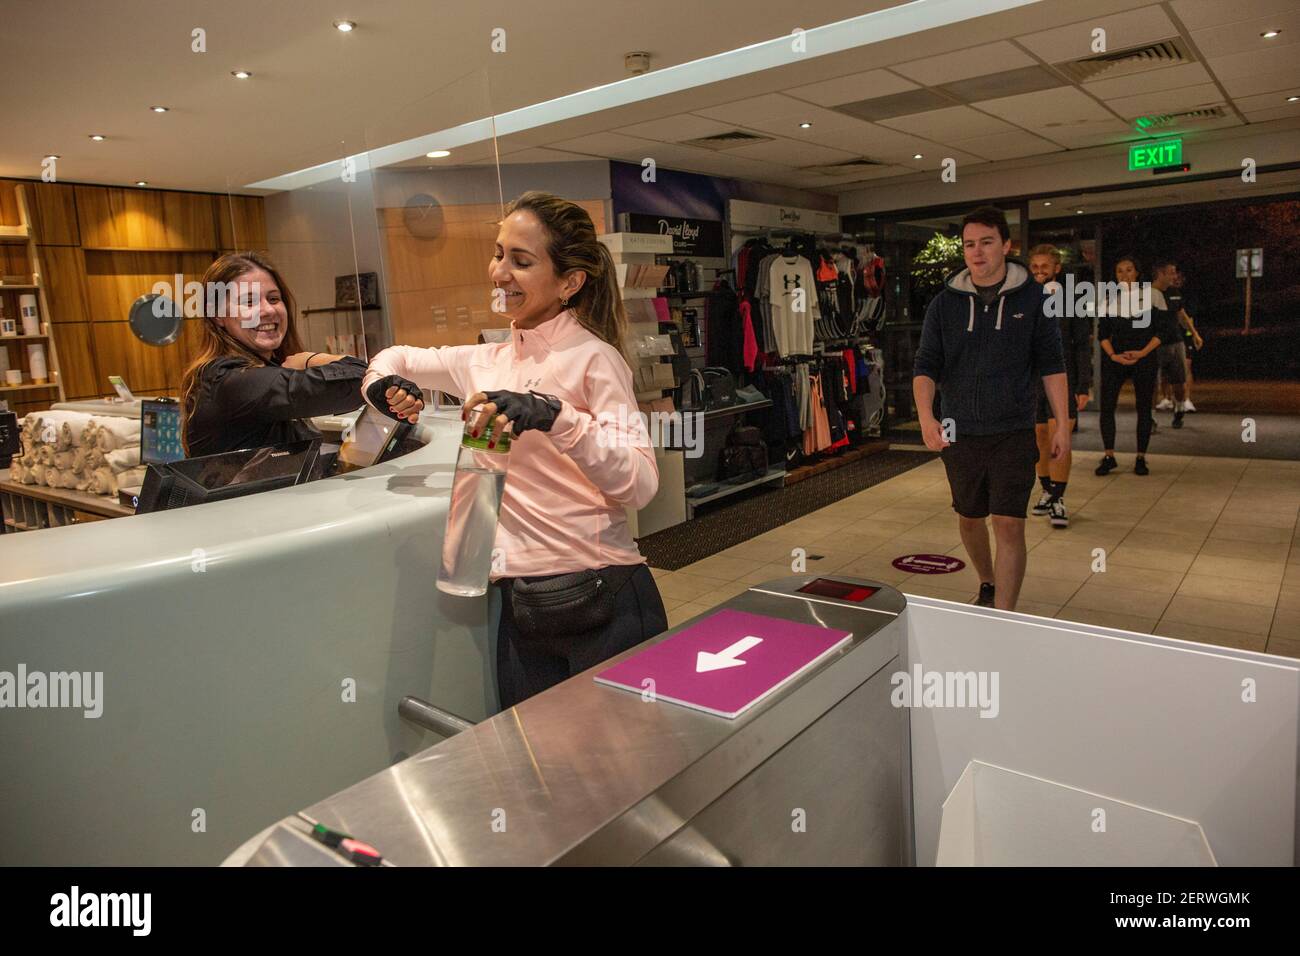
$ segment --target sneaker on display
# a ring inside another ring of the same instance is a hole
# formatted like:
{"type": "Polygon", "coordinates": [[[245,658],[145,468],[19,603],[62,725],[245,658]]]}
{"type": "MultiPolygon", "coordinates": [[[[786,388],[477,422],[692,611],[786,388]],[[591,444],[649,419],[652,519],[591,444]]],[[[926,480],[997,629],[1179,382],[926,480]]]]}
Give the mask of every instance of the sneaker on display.
{"type": "Polygon", "coordinates": [[[1040,516],[1048,514],[1050,505],[1052,500],[1052,493],[1044,491],[1036,504],[1032,507],[1032,514],[1040,516]]]}
{"type": "Polygon", "coordinates": [[[994,585],[991,583],[981,583],[979,593],[974,603],[976,606],[990,607],[994,607],[994,585]]]}
{"type": "Polygon", "coordinates": [[[1164,398],[1156,405],[1156,410],[1164,411],[1173,409],[1173,404],[1172,400],[1168,398],[1164,398]]]}
{"type": "Polygon", "coordinates": [[[1051,502],[1050,509],[1050,522],[1053,527],[1062,528],[1068,527],[1069,521],[1066,508],[1062,499],[1056,499],[1051,502]]]}

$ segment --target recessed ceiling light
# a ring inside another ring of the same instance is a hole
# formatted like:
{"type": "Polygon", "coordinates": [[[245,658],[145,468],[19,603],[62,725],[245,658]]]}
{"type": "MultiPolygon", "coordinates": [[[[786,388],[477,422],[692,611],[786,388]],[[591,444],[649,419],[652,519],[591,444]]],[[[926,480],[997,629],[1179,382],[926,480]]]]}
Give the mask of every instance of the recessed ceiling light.
{"type": "Polygon", "coordinates": [[[918,154],[914,154],[913,159],[918,160],[922,159],[923,158],[923,154],[917,153],[918,154]]]}
{"type": "Polygon", "coordinates": [[[1260,34],[1261,38],[1269,39],[1273,38],[1279,35],[1281,31],[1279,30],[1269,30],[1260,34]]]}
{"type": "Polygon", "coordinates": [[[351,32],[356,26],[355,22],[348,20],[336,20],[333,25],[336,29],[343,33],[351,32]]]}
{"type": "Polygon", "coordinates": [[[91,134],[89,138],[97,142],[103,141],[106,138],[101,134],[91,134]]]}
{"type": "Polygon", "coordinates": [[[136,181],[135,185],[142,187],[148,185],[147,181],[140,180],[142,181],[136,181]]]}
{"type": "Polygon", "coordinates": [[[811,127],[813,125],[809,122],[803,122],[799,124],[801,129],[806,129],[811,127]]]}
{"type": "Polygon", "coordinates": [[[251,78],[252,74],[243,70],[234,70],[231,75],[241,80],[251,78]]]}
{"type": "Polygon", "coordinates": [[[1076,214],[1083,214],[1084,210],[1080,209],[1076,209],[1076,214]]]}
{"type": "Polygon", "coordinates": [[[1287,102],[1295,102],[1300,101],[1300,96],[1293,95],[1287,97],[1287,102]]]}
{"type": "Polygon", "coordinates": [[[61,154],[48,154],[42,158],[45,160],[53,159],[56,160],[61,158],[61,154]]]}
{"type": "Polygon", "coordinates": [[[426,153],[427,158],[444,158],[450,155],[450,150],[436,150],[426,153]]]}
{"type": "Polygon", "coordinates": [[[1053,202],[1049,201],[1044,201],[1043,204],[1045,206],[1051,206],[1053,202]]]}
{"type": "Polygon", "coordinates": [[[163,113],[168,112],[169,108],[165,106],[153,106],[149,109],[156,113],[163,113]]]}

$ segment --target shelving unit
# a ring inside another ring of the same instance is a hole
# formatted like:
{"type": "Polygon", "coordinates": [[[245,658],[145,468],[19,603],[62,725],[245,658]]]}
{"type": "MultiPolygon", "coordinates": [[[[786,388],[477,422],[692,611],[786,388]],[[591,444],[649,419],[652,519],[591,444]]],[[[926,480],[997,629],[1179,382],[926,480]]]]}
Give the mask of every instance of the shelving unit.
{"type": "MultiPolygon", "coordinates": [[[[56,392],[57,398],[51,396],[50,401],[67,401],[60,369],[56,343],[50,325],[52,318],[44,281],[40,253],[33,228],[27,187],[19,184],[15,190],[20,221],[19,226],[0,226],[0,242],[19,242],[25,245],[26,257],[34,279],[33,284],[0,284],[0,296],[5,296],[4,305],[6,316],[13,315],[20,329],[19,300],[22,293],[36,292],[40,334],[0,338],[0,347],[6,347],[9,342],[44,341],[48,381],[40,384],[26,381],[22,385],[12,386],[0,381],[0,397],[10,393],[33,391],[56,392]]],[[[25,379],[31,378],[26,349],[20,347],[16,363],[13,351],[9,353],[9,369],[23,369],[25,379]]]]}

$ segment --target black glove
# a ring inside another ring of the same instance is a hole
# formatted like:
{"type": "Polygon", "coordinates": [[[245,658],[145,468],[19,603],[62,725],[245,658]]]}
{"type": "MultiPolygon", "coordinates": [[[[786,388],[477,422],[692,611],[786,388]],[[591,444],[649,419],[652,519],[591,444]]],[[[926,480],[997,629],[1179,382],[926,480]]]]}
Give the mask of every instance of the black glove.
{"type": "Polygon", "coordinates": [[[511,430],[516,436],[527,430],[534,429],[546,432],[550,431],[562,407],[562,401],[554,396],[542,395],[536,392],[522,393],[502,390],[485,392],[487,400],[496,406],[497,414],[504,415],[511,424],[511,430]]]}
{"type": "Polygon", "coordinates": [[[422,400],[422,392],[419,386],[397,375],[389,375],[372,383],[366,390],[366,397],[370,404],[386,416],[400,421],[404,420],[389,411],[389,404],[386,394],[388,389],[394,387],[405,390],[410,396],[422,400]]]}

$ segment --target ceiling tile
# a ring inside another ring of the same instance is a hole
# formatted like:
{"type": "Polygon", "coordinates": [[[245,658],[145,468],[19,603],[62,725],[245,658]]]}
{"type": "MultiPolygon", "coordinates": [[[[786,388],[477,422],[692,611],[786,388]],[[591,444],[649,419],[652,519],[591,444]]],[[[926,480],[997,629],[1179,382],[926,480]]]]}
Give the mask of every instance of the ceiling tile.
{"type": "Polygon", "coordinates": [[[966,102],[1060,87],[1066,84],[1055,74],[1041,66],[1035,65],[978,77],[974,77],[943,84],[939,88],[944,92],[966,102]]]}
{"type": "Polygon", "coordinates": [[[836,107],[836,111],[864,120],[878,120],[956,105],[951,99],[933,91],[924,89],[917,89],[897,94],[850,103],[841,104],[836,107]]]}
{"type": "Polygon", "coordinates": [[[814,144],[781,139],[770,142],[753,144],[739,147],[726,151],[731,155],[799,168],[848,161],[859,157],[855,153],[814,144]]]}
{"type": "Polygon", "coordinates": [[[1300,117],[1300,102],[1294,103],[1287,103],[1286,99],[1287,95],[1300,95],[1300,90],[1293,94],[1268,93],[1234,99],[1234,103],[1243,113],[1247,113],[1289,107],[1296,117],[1300,117]]]}
{"type": "Polygon", "coordinates": [[[770,93],[718,106],[692,111],[698,115],[728,123],[740,125],[752,125],[756,123],[769,123],[773,121],[794,118],[807,111],[808,105],[804,101],[777,93],[770,93]]]}
{"type": "Polygon", "coordinates": [[[1299,55],[1293,45],[1300,41],[1300,7],[1293,6],[1290,12],[1194,31],[1191,36],[1203,57],[1208,58],[1244,52],[1258,52],[1291,45],[1293,58],[1299,55]],[[1281,30],[1280,35],[1270,39],[1263,38],[1260,34],[1268,30],[1281,30]]]}
{"type": "Polygon", "coordinates": [[[1173,0],[1171,6],[1175,14],[1187,29],[1191,31],[1249,20],[1273,14],[1284,14],[1295,10],[1295,0],[1234,0],[1230,2],[1223,0],[1173,0]]]}
{"type": "Polygon", "coordinates": [[[551,149],[534,147],[503,155],[501,159],[502,165],[511,164],[587,161],[592,157],[551,149]]]}
{"type": "Polygon", "coordinates": [[[1050,137],[1052,124],[1071,125],[1090,123],[1107,123],[1117,119],[1113,114],[1074,86],[1055,90],[1048,90],[979,102],[972,105],[982,110],[997,116],[1013,124],[1050,137]]]}
{"type": "Polygon", "coordinates": [[[617,132],[663,142],[675,143],[729,131],[734,126],[721,121],[686,113],[618,128],[617,132]]]}
{"type": "Polygon", "coordinates": [[[937,144],[922,138],[873,124],[861,123],[859,127],[827,132],[819,137],[819,142],[876,160],[896,162],[905,159],[909,161],[914,154],[932,152],[938,148],[937,144]]]}
{"type": "Polygon", "coordinates": [[[1297,56],[1294,46],[1254,51],[1249,51],[1221,57],[1208,57],[1208,66],[1212,73],[1222,81],[1261,73],[1286,71],[1295,67],[1297,56]]]}
{"type": "Polygon", "coordinates": [[[1223,103],[1223,96],[1215,84],[1210,83],[1177,89],[1142,94],[1107,101],[1107,105],[1125,118],[1130,119],[1146,115],[1171,113],[1223,103]]]}
{"type": "Polygon", "coordinates": [[[886,70],[873,70],[786,90],[786,94],[808,102],[824,106],[831,106],[883,96],[915,89],[916,84],[886,70]]]}
{"type": "Polygon", "coordinates": [[[739,125],[745,128],[773,135],[802,140],[814,140],[823,131],[854,126],[862,121],[835,110],[830,110],[800,101],[791,101],[799,103],[799,113],[769,119],[753,118],[739,125]],[[801,122],[808,122],[812,124],[808,129],[800,129],[801,122]]]}
{"type": "Polygon", "coordinates": [[[1069,149],[1081,149],[1122,142],[1138,138],[1139,134],[1131,125],[1116,119],[1105,121],[1095,121],[1044,127],[1038,130],[1038,134],[1069,149]]]}
{"type": "Polygon", "coordinates": [[[891,69],[923,85],[936,85],[1016,68],[1036,65],[1033,59],[1007,41],[993,43],[951,52],[892,66],[891,69]]]}
{"type": "Polygon", "coordinates": [[[1190,63],[1176,66],[1169,66],[1111,79],[1100,79],[1084,83],[1084,89],[1094,96],[1104,99],[1111,99],[1212,82],[1210,75],[1201,63],[1190,63]]]}
{"type": "Polygon", "coordinates": [[[1016,37],[1016,41],[1046,62],[1056,64],[1097,55],[1093,48],[1093,31],[1098,28],[1106,30],[1106,49],[1112,51],[1125,49],[1178,35],[1177,28],[1160,7],[1154,5],[1109,16],[1094,17],[1050,30],[1016,37]]]}
{"type": "Polygon", "coordinates": [[[961,140],[953,144],[958,148],[992,161],[1011,159],[1059,151],[1063,148],[1045,139],[1017,129],[1007,132],[961,140]]]}
{"type": "Polygon", "coordinates": [[[1221,81],[1224,88],[1231,97],[1239,97],[1271,92],[1300,92],[1300,57],[1288,70],[1255,74],[1227,79],[1221,81]]]}
{"type": "Polygon", "coordinates": [[[1013,126],[1001,120],[966,106],[955,106],[923,113],[881,120],[879,124],[904,132],[942,142],[966,139],[989,134],[1014,130],[1013,126]]]}
{"type": "Polygon", "coordinates": [[[1297,109],[1298,104],[1288,104],[1284,103],[1280,106],[1275,108],[1245,113],[1247,120],[1252,123],[1265,122],[1288,119],[1293,120],[1300,117],[1300,113],[1297,109]]]}

